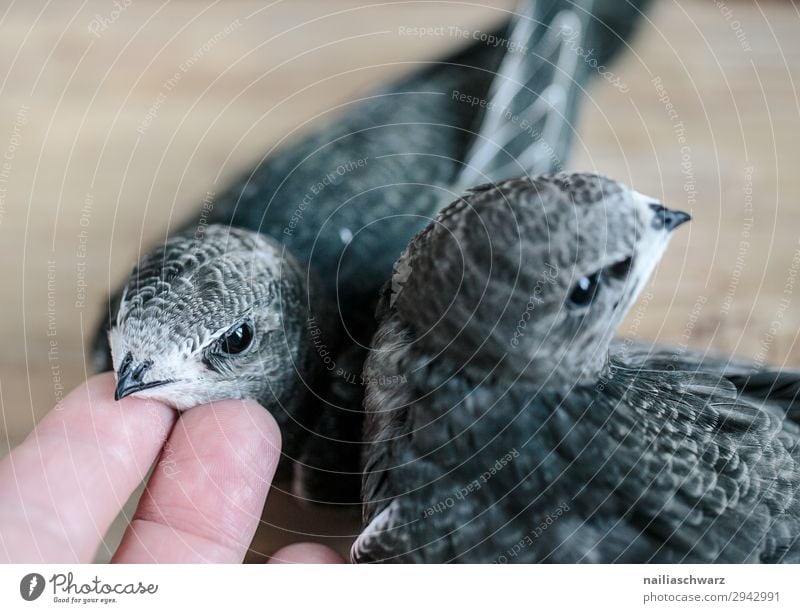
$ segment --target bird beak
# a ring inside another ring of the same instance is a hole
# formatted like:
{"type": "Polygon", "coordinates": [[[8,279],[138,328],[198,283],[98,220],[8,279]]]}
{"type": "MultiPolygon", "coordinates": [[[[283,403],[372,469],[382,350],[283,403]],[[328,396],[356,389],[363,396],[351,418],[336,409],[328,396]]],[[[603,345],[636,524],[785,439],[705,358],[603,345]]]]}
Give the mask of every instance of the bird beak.
{"type": "Polygon", "coordinates": [[[123,398],[137,392],[168,384],[171,381],[158,381],[146,383],[137,382],[132,379],[130,374],[118,379],[117,386],[115,392],[115,400],[119,401],[123,398]]]}
{"type": "Polygon", "coordinates": [[[152,363],[147,361],[133,368],[130,360],[126,359],[117,375],[117,384],[115,392],[115,400],[118,401],[125,397],[144,390],[164,385],[171,382],[167,380],[161,381],[155,381],[144,383],[142,380],[144,373],[151,367],[152,363]]]}
{"type": "Polygon", "coordinates": [[[654,223],[661,227],[663,227],[668,231],[672,231],[682,224],[691,220],[691,215],[682,211],[669,209],[657,203],[654,203],[649,206],[655,213],[654,223]]]}

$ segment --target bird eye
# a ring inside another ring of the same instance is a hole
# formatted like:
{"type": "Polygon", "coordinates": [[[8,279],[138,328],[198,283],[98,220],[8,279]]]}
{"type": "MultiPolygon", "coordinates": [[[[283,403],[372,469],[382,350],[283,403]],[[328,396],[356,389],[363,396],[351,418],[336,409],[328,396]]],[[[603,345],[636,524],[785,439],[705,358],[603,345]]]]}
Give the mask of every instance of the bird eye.
{"type": "Polygon", "coordinates": [[[221,337],[219,346],[222,353],[233,355],[241,353],[247,349],[251,345],[254,338],[254,332],[252,324],[248,322],[243,322],[228,331],[225,335],[221,337]]]}
{"type": "Polygon", "coordinates": [[[581,277],[574,286],[568,298],[568,306],[578,308],[588,306],[594,298],[598,289],[600,281],[600,273],[597,272],[591,275],[581,277]]]}

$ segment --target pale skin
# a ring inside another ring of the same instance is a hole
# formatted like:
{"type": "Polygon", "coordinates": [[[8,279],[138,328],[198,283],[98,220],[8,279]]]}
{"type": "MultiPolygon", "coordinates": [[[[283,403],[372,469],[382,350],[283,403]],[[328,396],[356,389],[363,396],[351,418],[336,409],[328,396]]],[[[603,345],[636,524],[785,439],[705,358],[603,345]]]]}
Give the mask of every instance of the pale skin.
{"type": "MultiPolygon", "coordinates": [[[[254,401],[227,400],[196,407],[180,414],[162,403],[129,397],[114,402],[114,375],[107,373],[92,378],[71,393],[42,420],[22,444],[0,462],[0,562],[27,563],[90,563],[110,525],[135,488],[146,478],[148,484],[112,561],[119,563],[242,563],[259,522],[280,454],[280,431],[271,415],[254,401]]],[[[343,561],[332,549],[312,543],[298,543],[275,551],[270,562],[309,563],[335,563],[343,561]]]]}

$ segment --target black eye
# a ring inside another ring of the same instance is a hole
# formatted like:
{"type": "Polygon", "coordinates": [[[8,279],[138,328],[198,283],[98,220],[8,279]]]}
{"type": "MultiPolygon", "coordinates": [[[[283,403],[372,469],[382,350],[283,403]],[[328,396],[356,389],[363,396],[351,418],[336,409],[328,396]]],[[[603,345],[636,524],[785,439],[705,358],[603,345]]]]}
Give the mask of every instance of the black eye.
{"type": "Polygon", "coordinates": [[[221,352],[226,354],[233,355],[241,353],[247,349],[252,343],[254,336],[254,332],[252,324],[248,322],[244,322],[229,331],[221,338],[219,347],[221,352]]]}
{"type": "Polygon", "coordinates": [[[591,275],[581,277],[572,289],[568,299],[568,306],[577,307],[584,307],[590,304],[596,295],[599,285],[601,275],[597,272],[591,275]]]}
{"type": "Polygon", "coordinates": [[[608,272],[613,276],[617,278],[622,278],[627,277],[631,267],[633,258],[629,257],[608,267],[608,272]]]}

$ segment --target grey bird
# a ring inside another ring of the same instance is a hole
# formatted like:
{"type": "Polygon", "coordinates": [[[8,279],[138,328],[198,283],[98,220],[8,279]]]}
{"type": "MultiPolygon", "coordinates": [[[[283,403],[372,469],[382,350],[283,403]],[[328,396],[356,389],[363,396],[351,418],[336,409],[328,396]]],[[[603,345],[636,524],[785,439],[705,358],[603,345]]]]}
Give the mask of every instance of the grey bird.
{"type": "Polygon", "coordinates": [[[365,367],[368,452],[365,465],[365,527],[352,549],[357,562],[688,562],[800,562],[800,373],[615,341],[613,335],[664,252],[672,232],[690,217],[599,174],[557,174],[480,186],[452,204],[412,240],[400,260],[403,276],[385,285],[379,309],[381,323],[365,367]]]}
{"type": "Polygon", "coordinates": [[[179,408],[227,397],[254,397],[274,414],[284,435],[282,476],[294,462],[297,488],[309,499],[358,503],[360,485],[362,368],[366,347],[375,329],[374,306],[380,288],[409,239],[465,187],[483,181],[559,169],[567,158],[580,91],[596,67],[577,51],[591,48],[602,65],[625,43],[645,2],[547,0],[525,3],[509,24],[445,61],[423,63],[422,68],[384,91],[353,102],[344,114],[305,139],[270,154],[149,255],[133,270],[122,291],[111,300],[95,345],[98,368],[113,368],[118,378],[117,397],[132,395],[157,398],[179,408]]]}

